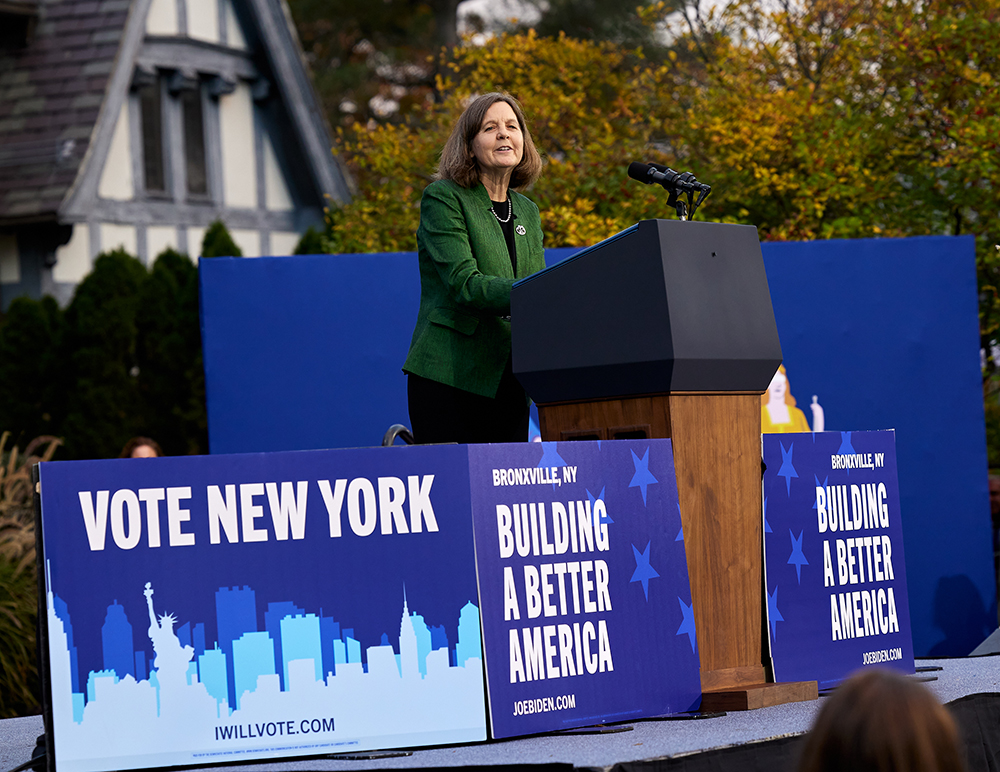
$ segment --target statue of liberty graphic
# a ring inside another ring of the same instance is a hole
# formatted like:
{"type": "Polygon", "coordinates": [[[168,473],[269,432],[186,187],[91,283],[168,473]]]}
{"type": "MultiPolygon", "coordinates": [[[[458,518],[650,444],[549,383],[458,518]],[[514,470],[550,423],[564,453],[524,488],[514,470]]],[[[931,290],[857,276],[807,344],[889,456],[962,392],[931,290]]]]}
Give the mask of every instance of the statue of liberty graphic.
{"type": "Polygon", "coordinates": [[[161,715],[168,706],[181,696],[182,691],[187,687],[187,670],[194,653],[193,647],[189,645],[182,647],[173,627],[176,620],[172,614],[162,614],[158,622],[154,612],[152,598],[154,591],[148,581],[144,590],[148,608],[150,621],[148,633],[153,645],[155,655],[153,666],[156,670],[161,715]]]}

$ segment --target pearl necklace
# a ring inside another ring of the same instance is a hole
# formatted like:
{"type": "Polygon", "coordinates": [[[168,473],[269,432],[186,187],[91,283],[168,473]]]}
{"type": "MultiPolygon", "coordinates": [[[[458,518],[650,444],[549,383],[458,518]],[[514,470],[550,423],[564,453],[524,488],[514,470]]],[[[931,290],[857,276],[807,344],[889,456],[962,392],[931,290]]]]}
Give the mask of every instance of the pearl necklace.
{"type": "Polygon", "coordinates": [[[511,220],[512,214],[512,203],[508,194],[506,202],[508,205],[508,212],[506,218],[502,218],[497,214],[496,207],[496,202],[494,202],[494,206],[491,207],[491,211],[499,222],[502,224],[506,224],[511,220]]]}

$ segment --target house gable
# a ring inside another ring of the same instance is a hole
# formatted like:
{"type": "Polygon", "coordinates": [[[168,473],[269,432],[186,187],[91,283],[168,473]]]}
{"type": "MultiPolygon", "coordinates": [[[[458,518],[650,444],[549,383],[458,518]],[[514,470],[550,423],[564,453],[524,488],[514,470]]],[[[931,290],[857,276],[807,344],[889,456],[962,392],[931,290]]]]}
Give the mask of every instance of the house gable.
{"type": "MultiPolygon", "coordinates": [[[[35,293],[23,277],[42,272],[39,289],[66,300],[89,260],[101,251],[123,246],[148,263],[167,246],[197,256],[203,232],[213,220],[222,219],[249,255],[288,253],[308,225],[321,225],[325,205],[350,199],[348,179],[330,151],[330,134],[317,101],[283,2],[276,0],[103,0],[98,7],[115,10],[117,15],[91,19],[91,37],[106,41],[94,54],[93,70],[101,74],[74,104],[89,111],[45,145],[38,172],[60,184],[4,185],[4,145],[0,145],[0,234],[13,232],[20,217],[80,227],[59,230],[63,241],[33,246],[34,264],[20,260],[21,284],[1,283],[4,307],[15,294],[35,293]],[[62,166],[52,160],[62,152],[62,166]]],[[[39,37],[68,35],[70,22],[53,23],[52,11],[94,6],[81,0],[41,0],[39,37]]],[[[0,100],[24,76],[0,66],[0,100]]],[[[0,108],[0,142],[20,118],[0,108]]],[[[53,117],[67,106],[61,102],[50,106],[53,117]]],[[[14,276],[8,255],[4,277],[14,276]]]]}
{"type": "Polygon", "coordinates": [[[0,227],[52,219],[78,174],[81,162],[89,148],[129,11],[129,2],[82,3],[52,0],[41,0],[34,5],[33,33],[20,45],[14,42],[0,48],[0,227]]]}

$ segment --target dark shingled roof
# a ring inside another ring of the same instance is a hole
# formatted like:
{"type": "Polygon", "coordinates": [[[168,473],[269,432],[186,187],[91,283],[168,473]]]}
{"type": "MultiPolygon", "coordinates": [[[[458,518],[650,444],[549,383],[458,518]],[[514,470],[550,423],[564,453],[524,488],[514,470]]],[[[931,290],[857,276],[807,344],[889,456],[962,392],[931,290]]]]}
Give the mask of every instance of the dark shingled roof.
{"type": "Polygon", "coordinates": [[[52,219],[77,175],[92,136],[128,16],[130,0],[39,0],[37,24],[28,46],[17,50],[0,50],[0,222],[52,219]]]}

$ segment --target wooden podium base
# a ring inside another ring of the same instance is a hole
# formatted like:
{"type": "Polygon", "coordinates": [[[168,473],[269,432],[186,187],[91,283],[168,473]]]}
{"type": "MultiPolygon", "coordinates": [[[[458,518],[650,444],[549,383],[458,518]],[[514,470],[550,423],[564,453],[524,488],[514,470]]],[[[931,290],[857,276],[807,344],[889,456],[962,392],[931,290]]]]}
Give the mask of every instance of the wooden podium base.
{"type": "Polygon", "coordinates": [[[542,440],[548,441],[671,438],[701,666],[701,682],[705,703],[720,707],[701,709],[740,710],[818,698],[817,682],[767,684],[763,665],[764,627],[762,603],[763,522],[761,496],[760,393],[689,394],[675,393],[603,400],[538,405],[542,440]]]}
{"type": "Polygon", "coordinates": [[[703,691],[700,711],[705,712],[738,711],[749,710],[794,702],[814,700],[818,698],[818,685],[816,681],[801,682],[761,683],[749,686],[726,689],[703,691]]]}

